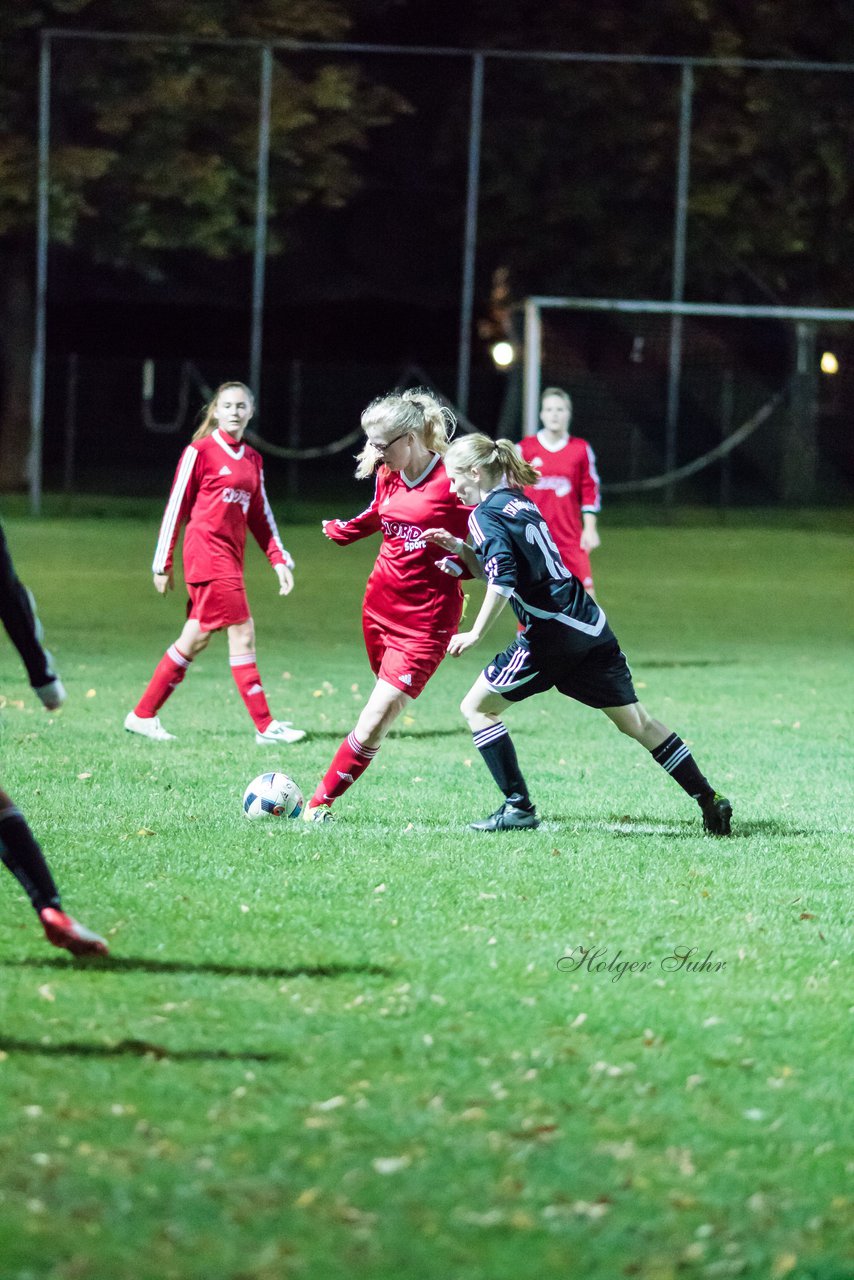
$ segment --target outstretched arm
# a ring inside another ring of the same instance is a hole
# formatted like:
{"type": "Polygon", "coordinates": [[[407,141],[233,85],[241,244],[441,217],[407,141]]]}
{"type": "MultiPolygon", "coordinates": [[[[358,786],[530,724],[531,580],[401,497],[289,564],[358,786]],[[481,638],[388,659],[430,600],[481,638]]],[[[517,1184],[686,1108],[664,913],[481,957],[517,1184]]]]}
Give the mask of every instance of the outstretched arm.
{"type": "Polygon", "coordinates": [[[381,524],[379,516],[373,506],[349,520],[334,519],[322,520],[323,534],[332,541],[344,545],[354,542],[379,531],[381,524]]]}
{"type": "MultiPolygon", "coordinates": [[[[462,539],[455,536],[445,529],[435,528],[423,530],[423,535],[426,540],[439,546],[451,555],[460,559],[472,577],[484,578],[484,574],[480,562],[473,549],[462,539]]],[[[443,561],[438,561],[439,568],[443,567],[443,561]]]]}
{"type": "Polygon", "coordinates": [[[508,597],[488,585],[483,603],[471,631],[455,634],[449,642],[447,649],[449,655],[457,657],[477,643],[491,626],[506,606],[508,597]]]}
{"type": "Polygon", "coordinates": [[[381,527],[379,512],[381,479],[379,473],[376,479],[373,499],[368,508],[349,520],[331,519],[322,521],[323,534],[332,541],[344,545],[354,542],[379,531],[381,527]]]}

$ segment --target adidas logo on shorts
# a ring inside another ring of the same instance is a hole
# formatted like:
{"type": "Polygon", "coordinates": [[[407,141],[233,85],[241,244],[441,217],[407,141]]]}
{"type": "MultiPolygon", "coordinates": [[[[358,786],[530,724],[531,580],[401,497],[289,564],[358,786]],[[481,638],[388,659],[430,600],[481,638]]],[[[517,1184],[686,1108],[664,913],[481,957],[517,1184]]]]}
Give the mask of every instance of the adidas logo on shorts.
{"type": "Polygon", "coordinates": [[[399,677],[402,683],[410,687],[412,683],[412,676],[409,672],[399,677]]]}

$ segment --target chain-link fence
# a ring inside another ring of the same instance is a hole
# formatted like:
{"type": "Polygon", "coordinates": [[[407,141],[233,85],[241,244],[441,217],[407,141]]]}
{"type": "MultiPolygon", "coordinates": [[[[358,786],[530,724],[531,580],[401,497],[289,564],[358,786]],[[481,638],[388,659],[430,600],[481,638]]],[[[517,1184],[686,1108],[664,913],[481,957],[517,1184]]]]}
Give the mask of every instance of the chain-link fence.
{"type": "MultiPolygon", "coordinates": [[[[207,385],[238,375],[262,386],[258,434],[276,449],[310,451],[301,461],[268,458],[291,489],[321,486],[348,468],[348,451],[322,452],[354,431],[364,403],[400,381],[402,368],[422,366],[429,381],[485,431],[518,435],[523,427],[518,364],[503,374],[492,367],[474,321],[488,312],[489,284],[496,267],[507,266],[514,297],[541,292],[679,299],[699,289],[709,296],[781,302],[739,253],[729,229],[749,219],[807,247],[786,263],[797,301],[844,303],[833,273],[810,271],[810,220],[826,214],[822,235],[844,235],[847,214],[829,190],[823,207],[802,198],[816,160],[844,142],[854,68],[723,59],[660,58],[175,38],[44,31],[41,66],[39,276],[33,433],[34,486],[78,487],[128,491],[163,485],[207,385]],[[124,153],[85,189],[90,204],[48,277],[50,227],[71,215],[51,177],[98,142],[97,83],[131,75],[140,94],[158,63],[166,87],[142,123],[148,143],[162,136],[164,166],[183,148],[196,167],[146,193],[124,153]],[[366,126],[335,198],[277,209],[278,196],[299,179],[299,130],[287,114],[320,86],[341,113],[346,86],[380,85],[397,105],[376,128],[366,126]],[[235,149],[257,148],[256,177],[234,197],[248,257],[218,262],[196,253],[151,252],[175,219],[190,217],[180,194],[235,161],[235,149]],[[252,89],[234,118],[228,101],[212,103],[200,127],[197,94],[237,62],[252,89]],[[136,225],[141,275],[105,263],[121,205],[125,261],[136,261],[126,230],[136,225]],[[794,94],[802,105],[796,121],[777,109],[794,94]],[[612,149],[603,157],[600,122],[607,115],[612,149]],[[215,330],[241,320],[228,340],[215,330]],[[156,318],[168,310],[170,339],[156,318]],[[790,118],[785,138],[771,126],[790,118]],[[730,182],[750,169],[758,180],[730,182]]],[[[678,395],[674,397],[673,322],[665,317],[628,322],[586,315],[555,325],[544,361],[546,380],[566,385],[576,399],[576,429],[598,447],[605,481],[615,486],[656,477],[669,459],[680,467],[709,453],[777,396],[776,406],[745,443],[691,478],[680,496],[716,501],[792,498],[797,484],[781,482],[786,426],[794,411],[787,389],[797,358],[789,329],[777,323],[725,334],[710,321],[685,321],[680,334],[678,395]]],[[[853,467],[845,424],[853,411],[848,330],[839,333],[840,374],[833,381],[815,376],[813,403],[794,406],[816,422],[818,499],[850,495],[853,467]]]]}

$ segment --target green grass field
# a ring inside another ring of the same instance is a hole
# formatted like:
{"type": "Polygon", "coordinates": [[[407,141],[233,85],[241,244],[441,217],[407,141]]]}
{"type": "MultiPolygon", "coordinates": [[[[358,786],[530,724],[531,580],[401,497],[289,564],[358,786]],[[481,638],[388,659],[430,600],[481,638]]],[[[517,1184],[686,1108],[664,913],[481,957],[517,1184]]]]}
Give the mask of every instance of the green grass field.
{"type": "Polygon", "coordinates": [[[48,717],[32,695],[11,645],[0,646],[2,778],[46,847],[69,910],[110,938],[112,959],[85,965],[49,947],[17,883],[0,875],[0,1275],[3,1280],[491,1280],[743,1277],[758,1280],[841,1280],[852,1275],[851,1019],[852,671],[851,543],[843,531],[743,525],[608,528],[595,566],[602,599],[648,707],[689,740],[701,765],[736,806],[732,840],[704,838],[697,809],[651,760],[596,713],[550,694],[517,709],[510,722],[544,824],[537,832],[488,837],[465,828],[495,807],[496,795],[456,707],[510,626],[441,671],[327,827],[244,821],[239,797],[254,774],[279,766],[311,791],[371,685],[360,637],[359,602],[373,547],[331,547],[313,522],[285,530],[298,564],[298,589],[285,601],[253,546],[247,574],[272,712],[312,731],[309,741],[277,752],[258,747],[228,671],[224,639],[216,637],[162,715],[177,742],[155,745],[123,733],[122,721],[181,622],[181,597],[156,598],[148,574],[156,520],[113,517],[5,522],[20,574],[33,588],[70,697],[62,713],[48,717]],[[579,945],[647,969],[576,969],[564,958],[579,945]],[[711,964],[698,972],[666,962],[685,946],[711,964]]]}

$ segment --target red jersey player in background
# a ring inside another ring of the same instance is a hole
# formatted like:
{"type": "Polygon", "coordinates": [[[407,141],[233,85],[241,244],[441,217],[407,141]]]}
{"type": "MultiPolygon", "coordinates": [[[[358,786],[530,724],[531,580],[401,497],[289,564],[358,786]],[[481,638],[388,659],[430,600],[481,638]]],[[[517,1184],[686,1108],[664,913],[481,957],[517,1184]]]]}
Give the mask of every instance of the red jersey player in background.
{"type": "Polygon", "coordinates": [[[370,764],[395,720],[424,688],[442,660],[462,614],[463,597],[458,577],[471,576],[460,561],[424,540],[423,529],[439,525],[465,539],[469,510],[452,493],[442,460],[456,419],[426,391],[414,389],[377,398],[360,416],[367,440],[358,460],[357,477],[366,478],[377,471],[374,498],[369,507],[354,519],[323,521],[325,535],[343,545],[380,532],[383,543],[366,587],[363,605],[363,629],[370,666],[378,679],[353,731],[342,742],[321,782],[302,813],[306,821],[330,821],[332,803],[351,787],[370,764]]]}
{"type": "Polygon", "coordinates": [[[251,391],[241,382],[222,383],[204,413],[202,422],[180,459],[161,525],[152,567],[155,589],[162,595],[173,588],[173,551],[181,524],[186,521],[183,549],[184,577],[190,599],[187,621],[178,639],[166,650],[136,708],[125,717],[125,729],[160,742],[174,738],[161,725],[157,711],[183,679],[192,660],[207,647],[212,633],[227,628],[231,672],[256,729],[258,744],[298,742],[306,734],[272,718],[256,664],[254,627],[242,578],[247,525],[277,574],[280,595],[288,595],[293,587],[293,560],[283,547],[265,491],[261,456],[242,440],[255,408],[251,391]]]}
{"type": "Polygon", "coordinates": [[[566,566],[582,583],[588,594],[595,597],[589,554],[601,544],[597,529],[597,517],[601,504],[595,456],[589,442],[569,434],[572,411],[571,399],[564,390],[551,386],[542,393],[540,419],[543,427],[535,435],[524,437],[518,446],[521,456],[539,472],[542,477],[536,484],[525,489],[525,493],[540,509],[566,566]]]}

